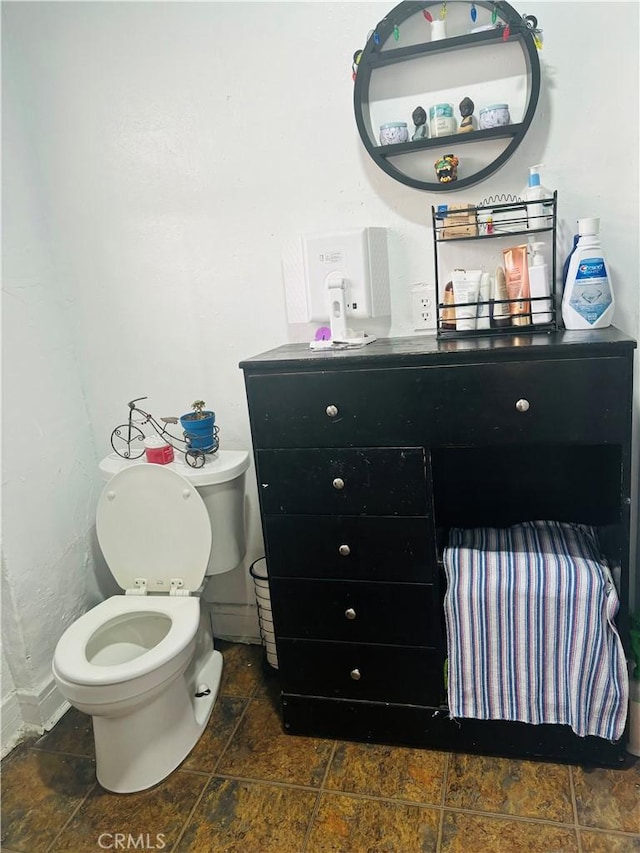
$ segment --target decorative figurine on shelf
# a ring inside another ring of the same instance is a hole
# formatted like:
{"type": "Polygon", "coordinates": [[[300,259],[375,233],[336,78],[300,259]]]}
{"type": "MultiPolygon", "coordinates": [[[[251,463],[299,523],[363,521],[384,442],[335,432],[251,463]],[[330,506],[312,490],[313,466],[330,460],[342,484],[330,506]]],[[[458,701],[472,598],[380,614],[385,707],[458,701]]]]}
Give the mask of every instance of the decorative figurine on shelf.
{"type": "Polygon", "coordinates": [[[448,154],[443,156],[435,162],[434,166],[436,173],[439,182],[444,183],[452,182],[457,180],[457,168],[459,164],[459,160],[454,154],[448,154]]]}
{"type": "Polygon", "coordinates": [[[427,118],[426,111],[420,105],[412,112],[412,120],[415,126],[415,130],[411,138],[413,142],[427,137],[427,128],[426,124],[427,118]]]}
{"type": "Polygon", "coordinates": [[[462,117],[457,133],[463,133],[470,132],[476,129],[476,124],[473,112],[475,106],[473,101],[469,97],[465,97],[459,104],[459,110],[462,117]]]}

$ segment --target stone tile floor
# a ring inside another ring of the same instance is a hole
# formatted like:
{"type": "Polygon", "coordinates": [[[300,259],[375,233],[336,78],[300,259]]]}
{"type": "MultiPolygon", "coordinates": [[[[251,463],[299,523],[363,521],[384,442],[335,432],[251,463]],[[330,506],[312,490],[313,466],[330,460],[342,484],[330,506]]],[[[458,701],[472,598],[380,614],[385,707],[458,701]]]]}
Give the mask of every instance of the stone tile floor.
{"type": "Polygon", "coordinates": [[[279,719],[276,678],[265,669],[261,647],[219,643],[225,659],[223,683],[209,726],[191,754],[170,777],[150,790],[137,794],[113,795],[96,784],[91,719],[72,708],[48,734],[20,745],[2,762],[2,853],[90,853],[103,850],[162,850],[173,853],[412,853],[627,853],[640,850],[640,760],[623,770],[585,770],[579,767],[290,736],[283,733],[279,719]]]}

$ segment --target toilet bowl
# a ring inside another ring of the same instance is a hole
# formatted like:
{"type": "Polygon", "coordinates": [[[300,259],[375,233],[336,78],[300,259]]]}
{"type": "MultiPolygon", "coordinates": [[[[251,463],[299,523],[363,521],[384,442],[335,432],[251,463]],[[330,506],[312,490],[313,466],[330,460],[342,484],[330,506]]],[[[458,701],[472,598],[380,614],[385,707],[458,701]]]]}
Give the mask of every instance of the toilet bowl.
{"type": "Polygon", "coordinates": [[[233,569],[244,557],[244,523],[243,514],[244,473],[248,467],[248,454],[229,451],[229,459],[220,450],[208,471],[197,469],[199,488],[173,466],[123,460],[121,465],[106,457],[100,468],[109,479],[99,499],[96,514],[96,535],[107,564],[125,594],[112,596],[84,614],[65,630],[55,649],[52,671],[59,690],[73,706],[92,716],[96,754],[96,775],[103,788],[118,793],[138,792],[158,783],[179,765],[195,745],[207,723],[216,700],[222,672],[222,655],[214,649],[210,624],[199,603],[205,575],[233,569]],[[203,499],[198,490],[210,489],[203,499]],[[219,559],[211,562],[214,549],[219,559]]]}

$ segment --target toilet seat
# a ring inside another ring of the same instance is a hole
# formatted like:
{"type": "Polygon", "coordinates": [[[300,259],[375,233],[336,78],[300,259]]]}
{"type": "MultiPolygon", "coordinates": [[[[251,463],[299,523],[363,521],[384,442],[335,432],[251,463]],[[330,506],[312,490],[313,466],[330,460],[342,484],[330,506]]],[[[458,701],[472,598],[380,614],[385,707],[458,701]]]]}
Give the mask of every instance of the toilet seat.
{"type": "Polygon", "coordinates": [[[65,630],[56,647],[53,664],[55,674],[75,695],[92,688],[109,687],[107,701],[123,700],[156,687],[189,659],[200,620],[200,604],[198,599],[189,595],[203,580],[211,549],[212,535],[207,509],[195,487],[179,474],[161,466],[144,463],[132,466],[115,475],[103,489],[96,512],[96,533],[103,555],[114,577],[127,594],[113,596],[88,611],[65,630]],[[147,591],[167,594],[145,595],[147,591]]]}
{"type": "Polygon", "coordinates": [[[66,629],[57,645],[54,656],[55,673],[68,683],[88,686],[115,685],[140,678],[160,668],[187,648],[196,635],[200,616],[199,600],[193,597],[148,596],[144,597],[119,595],[109,598],[87,612],[66,629]],[[138,656],[123,663],[103,665],[90,662],[87,657],[87,647],[92,638],[111,621],[121,619],[122,623],[138,614],[155,614],[168,617],[171,622],[168,632],[157,644],[138,656]]]}
{"type": "Polygon", "coordinates": [[[212,531],[207,509],[195,486],[178,473],[161,465],[141,463],[127,468],[114,475],[104,488],[99,499],[96,514],[96,531],[99,544],[111,572],[121,588],[131,594],[150,592],[171,592],[186,595],[200,587],[204,577],[212,547],[212,531]]]}

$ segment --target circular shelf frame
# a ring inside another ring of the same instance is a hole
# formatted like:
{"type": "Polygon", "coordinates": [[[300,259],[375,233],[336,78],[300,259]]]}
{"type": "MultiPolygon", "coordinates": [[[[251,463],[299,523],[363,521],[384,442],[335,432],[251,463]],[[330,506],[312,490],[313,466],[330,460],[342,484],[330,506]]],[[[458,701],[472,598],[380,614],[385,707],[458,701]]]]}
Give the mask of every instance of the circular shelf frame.
{"type": "MultiPolygon", "coordinates": [[[[434,192],[455,191],[480,183],[503,166],[519,146],[531,125],[539,98],[541,78],[539,57],[532,31],[524,19],[508,2],[476,0],[475,5],[490,10],[496,9],[502,23],[510,29],[509,37],[504,40],[504,27],[404,47],[382,50],[388,41],[393,38],[394,28],[436,3],[408,1],[393,8],[377,26],[375,32],[379,39],[379,44],[370,36],[359,59],[354,87],[354,109],[357,128],[364,147],[376,165],[394,179],[412,188],[434,192]],[[518,43],[522,51],[528,82],[528,99],[522,122],[501,127],[383,146],[373,144],[374,133],[368,113],[371,76],[374,70],[418,57],[440,54],[483,45],[498,44],[505,41],[518,43]],[[467,144],[501,138],[510,140],[497,157],[474,173],[450,183],[425,181],[401,170],[390,158],[405,154],[437,148],[443,151],[449,145],[467,144]]],[[[470,6],[470,0],[462,0],[470,6]]]]}

